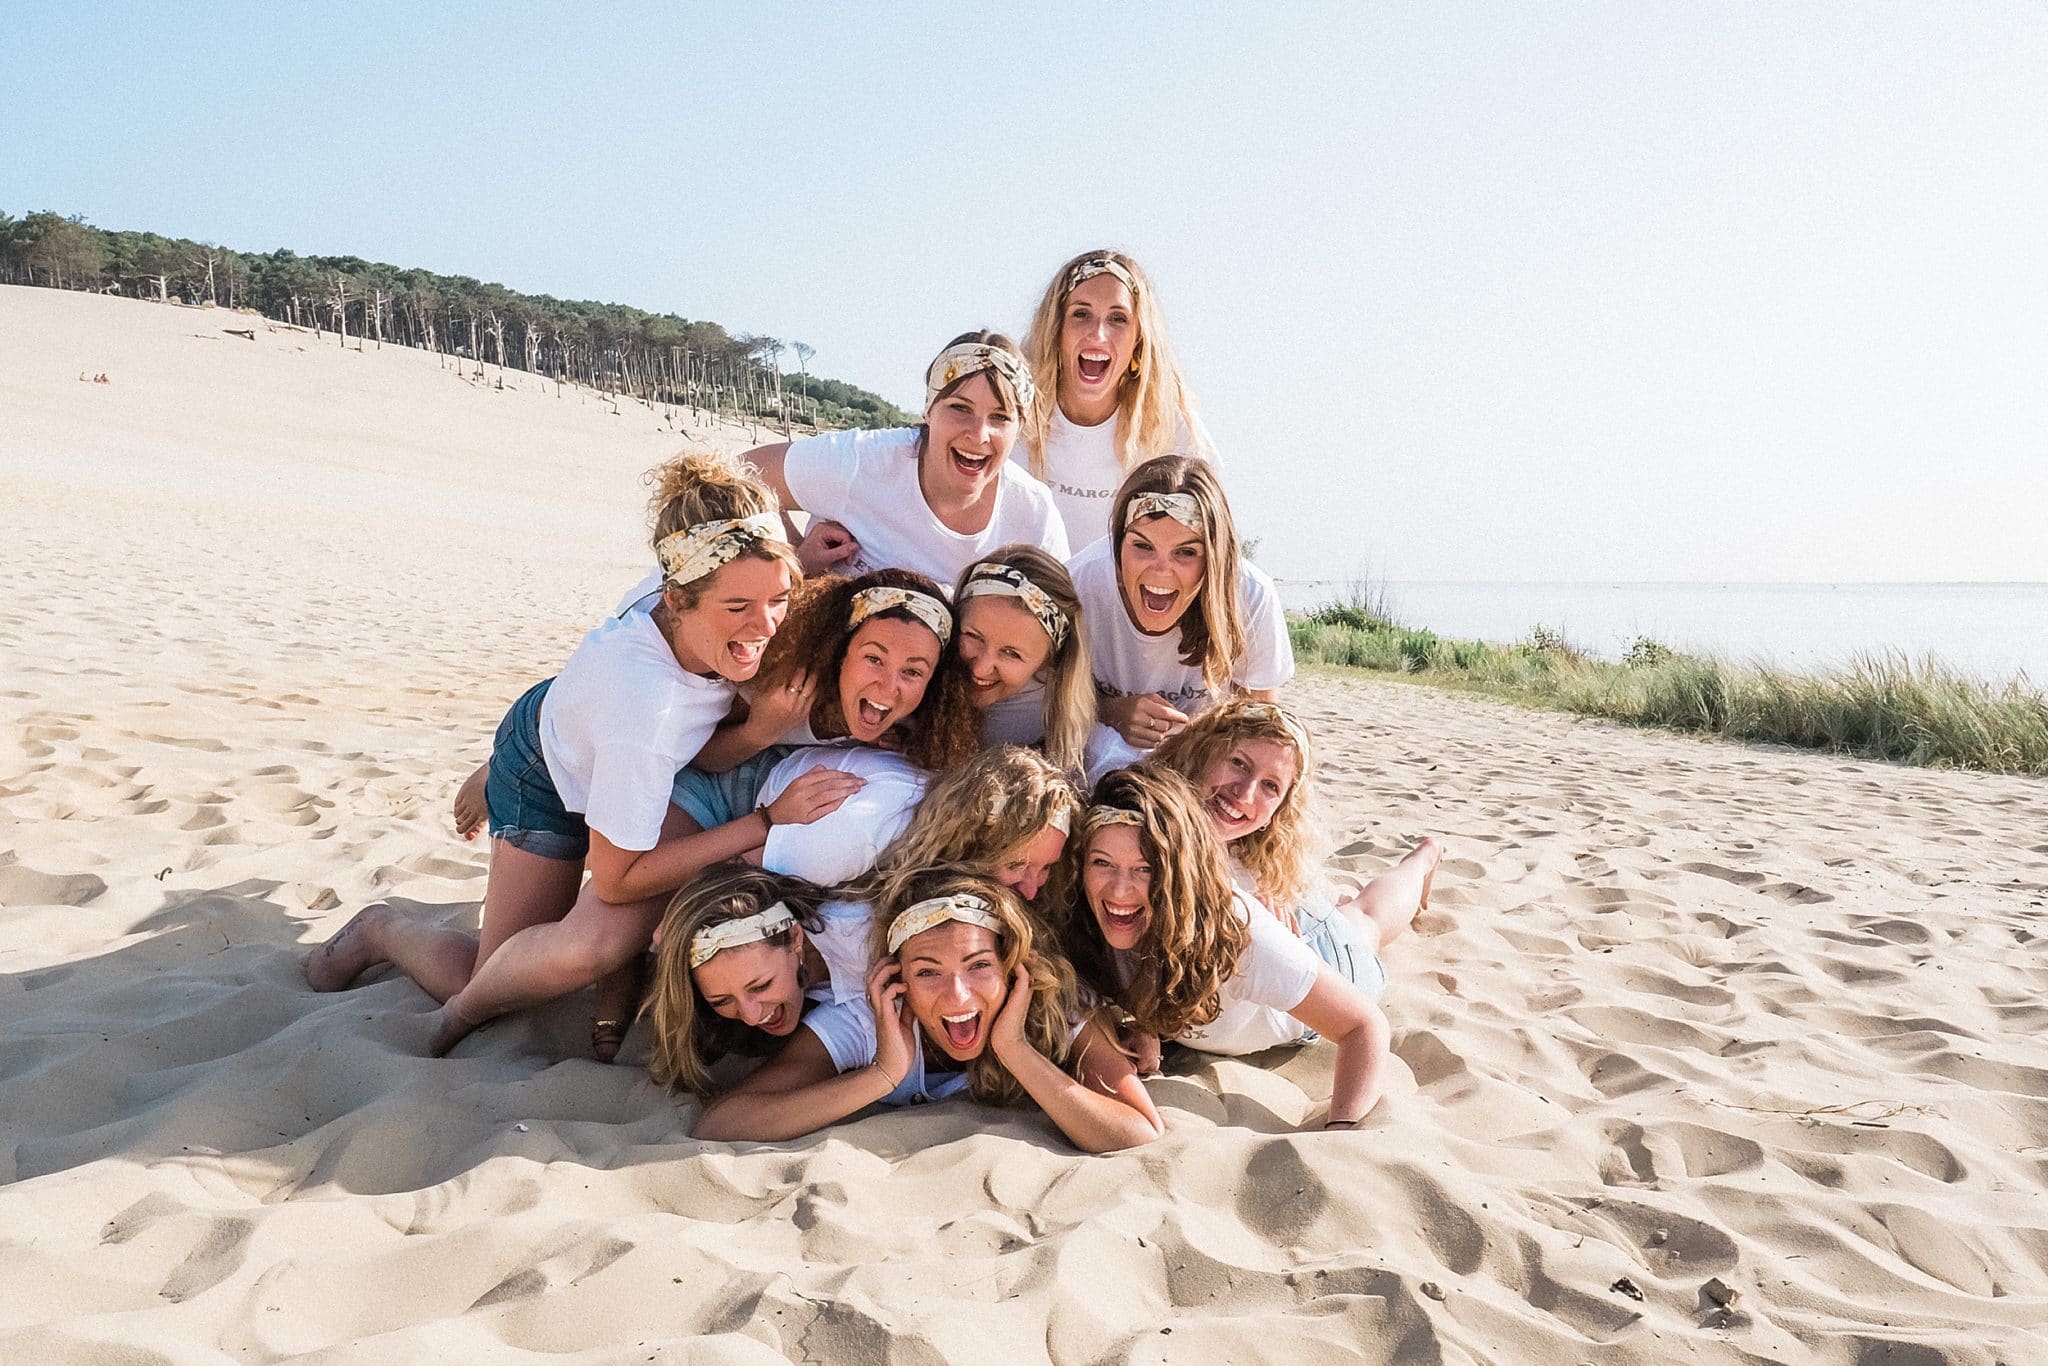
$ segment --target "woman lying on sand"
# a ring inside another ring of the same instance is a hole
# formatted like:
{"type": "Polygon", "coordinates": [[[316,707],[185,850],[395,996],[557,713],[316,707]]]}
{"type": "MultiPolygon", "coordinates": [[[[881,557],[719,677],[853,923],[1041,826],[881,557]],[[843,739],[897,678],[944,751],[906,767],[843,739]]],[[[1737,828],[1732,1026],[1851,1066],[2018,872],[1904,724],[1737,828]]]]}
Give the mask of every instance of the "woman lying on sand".
{"type": "Polygon", "coordinates": [[[1293,675],[1294,663],[1280,599],[1269,576],[1242,558],[1230,508],[1211,464],[1170,455],[1145,462],[1127,476],[1113,501],[1113,533],[1076,554],[1068,566],[1086,614],[1085,625],[1100,700],[1098,725],[1089,741],[1087,773],[1090,779],[1136,761],[1197,713],[1239,692],[1270,700],[1293,675]]]}
{"type": "Polygon", "coordinates": [[[1013,544],[970,566],[955,586],[953,598],[959,617],[958,653],[971,683],[969,697],[982,712],[984,744],[1039,745],[1059,769],[1080,773],[1096,703],[1081,606],[1065,566],[1038,547],[1013,544]]]}
{"type": "Polygon", "coordinates": [[[1048,489],[1008,457],[1033,400],[1031,373],[1013,342],[999,334],[983,331],[964,334],[945,347],[927,370],[925,422],[916,428],[844,431],[759,447],[746,454],[789,511],[805,511],[814,519],[798,553],[807,572],[904,567],[950,584],[973,562],[1012,542],[1041,546],[1061,561],[1070,553],[1065,531],[1048,489]]]}
{"type": "Polygon", "coordinates": [[[1133,1053],[1156,1058],[1157,1040],[1170,1038],[1201,1051],[1237,1055],[1304,1040],[1314,1031],[1337,1047],[1336,1074],[1326,1128],[1351,1128],[1378,1099],[1389,1048],[1388,1021],[1360,985],[1321,959],[1254,900],[1231,886],[1223,850],[1193,788],[1180,775],[1146,766],[1112,772],[1097,787],[1048,908],[1062,919],[1062,941],[1087,985],[1127,1009],[1143,1036],[1126,1040],[1133,1053]]]}
{"type": "Polygon", "coordinates": [[[1132,1067],[1099,1022],[1079,1006],[1071,967],[1037,941],[1032,919],[1012,892],[987,878],[955,867],[911,871],[886,887],[875,901],[875,964],[867,976],[865,997],[814,1008],[782,1052],[731,1091],[705,1105],[693,1136],[716,1140],[776,1140],[797,1137],[877,1103],[897,1105],[967,1093],[986,1103],[1037,1102],[1077,1147],[1103,1152],[1147,1142],[1164,1132],[1162,1122],[1132,1067]]]}
{"type": "Polygon", "coordinates": [[[657,470],[653,542],[665,588],[653,611],[611,619],[587,635],[557,677],[537,685],[515,703],[496,734],[487,790],[493,848],[479,935],[436,929],[379,905],[367,908],[305,961],[306,980],[317,990],[340,990],[373,965],[391,961],[443,1005],[430,1049],[438,1057],[488,1018],[574,992],[645,950],[668,893],[709,865],[758,844],[773,823],[807,821],[835,807],[859,782],[845,773],[820,772],[796,783],[770,808],[712,830],[678,835],[666,827],[674,773],[694,756],[732,706],[735,684],[752,676],[786,612],[796,567],[770,492],[726,459],[689,455],[657,470]]]}
{"type": "Polygon", "coordinates": [[[1442,850],[1435,838],[1423,838],[1395,866],[1344,898],[1334,898],[1324,873],[1313,799],[1313,749],[1306,728],[1279,704],[1237,699],[1195,718],[1152,753],[1149,766],[1174,771],[1192,782],[1215,834],[1224,841],[1233,882],[1258,900],[1315,951],[1377,1002],[1383,996],[1386,978],[1378,952],[1407,930],[1427,902],[1442,850]]]}
{"type": "Polygon", "coordinates": [[[1109,532],[1111,499],[1131,467],[1160,455],[1207,456],[1208,447],[1165,333],[1163,317],[1145,274],[1128,255],[1101,249],[1072,258],[1055,273],[1036,309],[1024,346],[1037,391],[1025,432],[1030,472],[1048,485],[1061,514],[1069,545],[1083,548],[1109,532]]]}

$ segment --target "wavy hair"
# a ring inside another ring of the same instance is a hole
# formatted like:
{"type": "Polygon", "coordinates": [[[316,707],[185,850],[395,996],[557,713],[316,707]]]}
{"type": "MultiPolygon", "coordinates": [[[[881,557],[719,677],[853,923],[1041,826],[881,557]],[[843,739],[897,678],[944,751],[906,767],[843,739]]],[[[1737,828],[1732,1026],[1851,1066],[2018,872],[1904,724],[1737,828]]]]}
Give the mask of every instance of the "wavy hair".
{"type": "Polygon", "coordinates": [[[1306,730],[1277,704],[1234,698],[1198,716],[1152,751],[1145,762],[1150,766],[1172,770],[1199,787],[1213,767],[1241,741],[1271,741],[1285,745],[1295,756],[1297,775],[1264,827],[1228,843],[1225,853],[1250,874],[1258,896],[1284,923],[1292,924],[1293,914],[1319,877],[1328,844],[1315,818],[1312,751],[1304,745],[1306,730]]]}
{"type": "MultiPolygon", "coordinates": [[[[813,734],[822,740],[849,734],[839,697],[838,679],[856,628],[850,623],[852,600],[861,590],[881,586],[906,588],[946,602],[946,590],[925,575],[906,569],[888,568],[852,578],[825,575],[805,582],[796,594],[788,617],[767,645],[754,685],[755,691],[785,686],[798,671],[807,669],[817,685],[809,721],[813,734]]],[[[944,641],[920,705],[903,719],[903,754],[912,764],[929,772],[942,772],[972,756],[980,747],[981,716],[969,697],[970,684],[954,640],[944,641]]],[[[904,607],[878,612],[870,618],[920,622],[904,607]]]]}
{"type": "MultiPolygon", "coordinates": [[[[820,929],[818,907],[827,899],[826,892],[800,879],[783,876],[735,860],[716,865],[673,895],[664,913],[649,995],[643,1012],[649,1019],[654,1039],[647,1069],[655,1081],[671,1090],[705,1096],[715,1090],[708,1064],[733,1051],[755,1051],[763,1040],[758,1030],[718,1015],[704,1000],[688,962],[690,940],[704,927],[754,915],[779,901],[786,904],[806,933],[820,929]]],[[[801,941],[792,926],[760,942],[801,952],[801,941]]],[[[802,963],[799,957],[798,976],[802,982],[802,963]]]]}
{"type": "Polygon", "coordinates": [[[1112,561],[1121,602],[1122,586],[1121,554],[1131,530],[1126,524],[1127,509],[1132,500],[1143,493],[1181,493],[1193,496],[1201,510],[1205,550],[1202,585],[1197,598],[1180,619],[1180,662],[1201,670],[1205,686],[1218,695],[1226,693],[1233,669],[1246,650],[1239,588],[1243,557],[1231,510],[1213,466],[1208,461],[1166,455],[1147,461],[1130,471],[1114,497],[1111,516],[1112,561]]]}
{"type": "Polygon", "coordinates": [[[1122,1004],[1141,1028],[1166,1040],[1214,1020],[1221,1010],[1220,986],[1235,974],[1249,939],[1249,928],[1233,909],[1233,891],[1222,847],[1193,787],[1180,774],[1147,766],[1117,770],[1103,777],[1062,861],[1060,883],[1047,905],[1058,918],[1062,943],[1084,981],[1099,994],[1122,1004]],[[1134,950],[1135,966],[1127,980],[1114,961],[1086,897],[1083,872],[1096,836],[1112,823],[1103,818],[1110,807],[1137,813],[1140,851],[1151,868],[1147,938],[1134,950]]]}
{"type": "Polygon", "coordinates": [[[952,865],[991,877],[1006,859],[1064,816],[1070,826],[1081,810],[1080,796],[1067,776],[1044,756],[1033,750],[1008,745],[993,747],[932,781],[909,826],[882,853],[871,876],[847,894],[852,899],[875,901],[881,882],[936,865],[952,865]]]}
{"type": "Polygon", "coordinates": [[[1147,275],[1130,256],[1114,250],[1087,251],[1062,264],[1052,277],[1033,314],[1023,347],[1034,376],[1036,397],[1026,428],[1032,474],[1045,477],[1044,451],[1057,401],[1060,373],[1060,340],[1069,294],[1065,283],[1071,271],[1084,260],[1105,256],[1127,270],[1135,283],[1133,309],[1137,338],[1132,360],[1136,370],[1123,376],[1119,387],[1115,441],[1120,466],[1127,471],[1142,461],[1172,452],[1180,426],[1185,426],[1197,454],[1206,453],[1210,444],[1195,410],[1194,401],[1167,338],[1163,317],[1147,275]]]}
{"type": "MultiPolygon", "coordinates": [[[[706,522],[780,512],[779,499],[761,480],[754,466],[725,455],[707,451],[688,451],[652,469],[643,477],[650,489],[650,548],[672,533],[706,522]]],[[[740,553],[740,557],[780,562],[789,568],[794,582],[802,579],[802,572],[793,547],[782,541],[758,541],[740,553]]],[[[669,591],[675,607],[687,611],[697,607],[715,574],[669,591]]]]}
{"type": "Polygon", "coordinates": [[[1043,591],[1069,620],[1065,641],[1052,649],[1043,668],[1045,707],[1045,752],[1057,767],[1077,774],[1083,771],[1085,747],[1095,720],[1097,704],[1083,618],[1083,608],[1066,567],[1043,548],[1026,542],[1003,546],[968,566],[954,586],[955,615],[963,616],[969,599],[961,597],[969,577],[981,564],[995,564],[1015,569],[1043,591]]]}
{"type": "MultiPolygon", "coordinates": [[[[999,960],[1006,985],[1020,964],[1027,967],[1033,997],[1024,1031],[1034,1048],[1063,1069],[1070,1068],[1070,1023],[1081,1014],[1075,971],[1055,945],[1049,944],[1016,894],[987,875],[962,866],[943,866],[907,869],[879,880],[875,897],[871,962],[886,956],[889,924],[904,910],[922,900],[965,892],[987,899],[1004,928],[997,937],[999,960]]],[[[1014,1105],[1027,1098],[1025,1090],[986,1043],[981,1054],[965,1064],[970,1095],[984,1103],[1014,1105]]],[[[928,1041],[923,1044],[928,1059],[938,1046],[928,1041]]]]}

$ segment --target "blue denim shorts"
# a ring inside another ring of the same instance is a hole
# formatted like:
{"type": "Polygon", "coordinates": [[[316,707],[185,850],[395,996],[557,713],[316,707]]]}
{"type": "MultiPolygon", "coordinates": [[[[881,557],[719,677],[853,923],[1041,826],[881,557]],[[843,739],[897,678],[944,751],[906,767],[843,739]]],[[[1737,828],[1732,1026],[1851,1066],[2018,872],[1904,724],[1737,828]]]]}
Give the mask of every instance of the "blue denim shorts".
{"type": "Polygon", "coordinates": [[[540,741],[539,720],[542,701],[553,679],[538,682],[515,702],[497,729],[487,774],[486,793],[490,835],[535,856],[580,864],[589,850],[589,830],[582,815],[566,810],[547,768],[540,741]]]}
{"type": "Polygon", "coordinates": [[[794,746],[772,745],[720,775],[686,767],[677,773],[672,789],[671,803],[693,819],[701,830],[711,830],[749,814],[755,807],[769,774],[780,760],[794,751],[794,746]]]}
{"type": "Polygon", "coordinates": [[[1304,908],[1298,914],[1299,935],[1305,945],[1376,1004],[1384,997],[1388,982],[1384,967],[1376,952],[1366,946],[1364,937],[1352,917],[1325,901],[1320,905],[1304,908]]]}

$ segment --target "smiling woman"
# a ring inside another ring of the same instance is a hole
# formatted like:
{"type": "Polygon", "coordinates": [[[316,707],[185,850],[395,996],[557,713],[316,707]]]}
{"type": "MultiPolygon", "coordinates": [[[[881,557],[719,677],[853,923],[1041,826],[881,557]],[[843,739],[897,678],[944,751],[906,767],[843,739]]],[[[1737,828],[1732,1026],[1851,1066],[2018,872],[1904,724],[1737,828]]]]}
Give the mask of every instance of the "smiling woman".
{"type": "Polygon", "coordinates": [[[925,421],[920,427],[878,431],[845,431],[756,448],[747,455],[789,511],[804,511],[813,520],[797,551],[807,572],[909,568],[948,584],[973,562],[1008,542],[1040,545],[1062,561],[1070,551],[1059,513],[1046,486],[1008,458],[1032,404],[1032,376],[1015,344],[998,333],[979,331],[964,334],[943,348],[927,370],[925,421]]]}

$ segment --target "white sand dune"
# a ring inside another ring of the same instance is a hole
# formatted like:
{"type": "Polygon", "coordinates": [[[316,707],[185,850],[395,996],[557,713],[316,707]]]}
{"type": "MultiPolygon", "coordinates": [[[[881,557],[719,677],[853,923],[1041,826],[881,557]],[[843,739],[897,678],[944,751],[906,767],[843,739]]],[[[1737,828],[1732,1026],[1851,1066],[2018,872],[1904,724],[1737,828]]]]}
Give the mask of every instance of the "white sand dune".
{"type": "Polygon", "coordinates": [[[446,803],[502,713],[643,570],[640,472],[683,443],[658,413],[511,376],[499,391],[407,350],[351,351],[235,314],[0,288],[0,662],[0,1359],[12,1361],[819,1360],[2019,1363],[2048,1361],[2048,784],[1692,742],[1394,685],[1307,679],[1293,694],[1324,745],[1323,788],[1346,868],[1370,873],[1428,831],[1450,845],[1433,912],[1389,956],[1399,1077],[1363,1133],[1297,1132],[1328,1096],[1329,1051],[1183,1063],[1152,1086],[1171,1133],[1135,1155],[1075,1156],[1040,1116],[958,1104],[876,1115],[789,1146],[701,1145],[642,1070],[583,1059],[584,1001],[494,1024],[442,1062],[424,1059],[428,1000],[401,977],[322,997],[302,985],[298,957],[367,900],[388,897],[455,924],[475,918],[486,852],[449,834],[446,803]]]}

